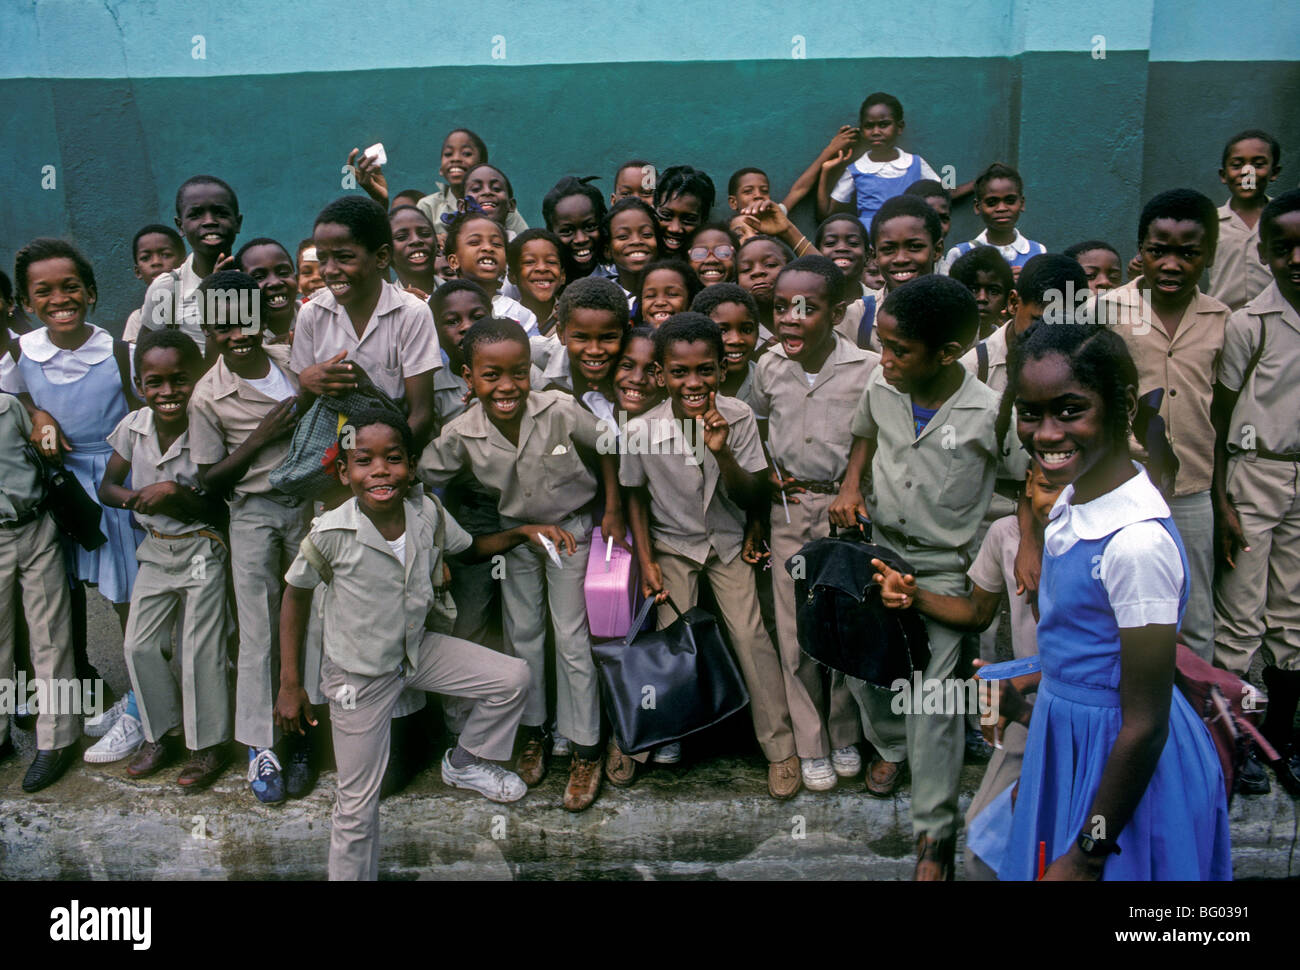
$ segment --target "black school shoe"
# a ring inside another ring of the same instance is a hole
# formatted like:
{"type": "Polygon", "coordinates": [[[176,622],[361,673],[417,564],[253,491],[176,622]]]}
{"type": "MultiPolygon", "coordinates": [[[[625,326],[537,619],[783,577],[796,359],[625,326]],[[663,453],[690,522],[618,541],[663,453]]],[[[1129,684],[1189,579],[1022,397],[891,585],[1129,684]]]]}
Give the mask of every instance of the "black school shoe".
{"type": "Polygon", "coordinates": [[[1271,787],[1267,773],[1258,758],[1253,745],[1249,750],[1246,758],[1235,780],[1234,793],[1246,795],[1261,795],[1270,793],[1271,787]]]}
{"type": "Polygon", "coordinates": [[[985,739],[981,731],[967,724],[965,728],[964,759],[965,764],[985,764],[990,760],[995,749],[985,739]]]}
{"type": "Polygon", "coordinates": [[[1273,763],[1272,767],[1279,782],[1292,798],[1300,798],[1300,751],[1293,745],[1289,745],[1280,752],[1279,760],[1273,763]]]}
{"type": "Polygon", "coordinates": [[[52,750],[38,750],[36,757],[26,773],[22,782],[22,790],[27,793],[34,793],[47,787],[59,779],[70,765],[76,760],[76,745],[69,745],[63,748],[52,750]]]}

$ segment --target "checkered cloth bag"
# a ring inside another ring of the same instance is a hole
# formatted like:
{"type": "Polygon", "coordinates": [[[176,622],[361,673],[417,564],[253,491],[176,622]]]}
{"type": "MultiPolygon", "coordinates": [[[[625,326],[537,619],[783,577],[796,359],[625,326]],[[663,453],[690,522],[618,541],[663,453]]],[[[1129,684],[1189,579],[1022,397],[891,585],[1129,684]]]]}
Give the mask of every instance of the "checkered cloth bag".
{"type": "Polygon", "coordinates": [[[403,421],[407,418],[402,408],[380,389],[354,364],[360,376],[357,389],[337,396],[319,396],[296,425],[287,457],[269,474],[272,486],[283,493],[310,500],[318,497],[338,478],[335,467],[338,437],[349,416],[374,408],[390,411],[403,421]]]}

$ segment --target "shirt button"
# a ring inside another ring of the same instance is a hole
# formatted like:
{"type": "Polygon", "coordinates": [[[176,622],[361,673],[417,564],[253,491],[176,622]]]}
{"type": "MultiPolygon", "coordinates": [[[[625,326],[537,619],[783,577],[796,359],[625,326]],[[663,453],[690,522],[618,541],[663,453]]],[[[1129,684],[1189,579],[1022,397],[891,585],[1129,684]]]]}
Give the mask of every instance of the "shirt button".
{"type": "Polygon", "coordinates": [[[909,481],[905,481],[905,488],[910,488],[912,483],[909,481]]]}
{"type": "Polygon", "coordinates": [[[811,436],[807,436],[809,437],[805,437],[805,442],[810,444],[812,440],[811,436]]]}
{"type": "Polygon", "coordinates": [[[900,525],[905,525],[906,523],[906,519],[900,517],[899,522],[900,525]]]}
{"type": "Polygon", "coordinates": [[[1171,398],[1177,396],[1177,391],[1176,389],[1172,389],[1171,388],[1170,393],[1171,398]]]}
{"type": "Polygon", "coordinates": [[[1174,355],[1172,350],[1171,349],[1168,353],[1168,358],[1172,358],[1174,355]]]}

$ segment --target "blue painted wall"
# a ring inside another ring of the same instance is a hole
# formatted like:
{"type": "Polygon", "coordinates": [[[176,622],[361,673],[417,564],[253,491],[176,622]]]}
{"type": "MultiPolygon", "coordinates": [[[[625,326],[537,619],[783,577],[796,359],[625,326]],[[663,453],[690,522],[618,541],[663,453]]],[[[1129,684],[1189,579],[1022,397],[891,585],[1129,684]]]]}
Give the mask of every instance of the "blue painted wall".
{"type": "MultiPolygon", "coordinates": [[[[904,145],[966,180],[994,159],[1018,165],[1026,179],[1029,204],[1021,229],[1054,248],[1098,234],[1128,250],[1143,199],[1177,183],[1222,196],[1215,172],[1223,139],[1243,127],[1268,127],[1293,151],[1300,138],[1300,4],[1257,5],[1239,16],[1208,0],[996,0],[975,4],[917,0],[900,21],[896,3],[813,0],[796,6],[775,2],[489,2],[454,5],[405,0],[358,5],[340,0],[274,7],[252,0],[179,4],[157,0],[8,0],[0,13],[0,135],[10,150],[0,194],[0,265],[11,267],[14,250],[35,234],[69,235],[91,255],[101,281],[99,323],[116,330],[142,293],[130,270],[129,237],[144,222],[171,221],[174,191],[184,177],[206,171],[233,183],[245,214],[243,239],[269,234],[291,245],[309,233],[315,212],[342,190],[340,170],[349,148],[384,141],[392,190],[433,187],[442,135],[459,124],[477,129],[515,185],[523,215],[538,225],[541,195],[563,174],[601,174],[606,192],[618,162],[642,154],[663,165],[686,161],[709,170],[721,191],[731,170],[757,163],[782,192],[870,90],[887,89],[901,98],[908,114],[904,145]],[[56,188],[40,188],[45,165],[55,166],[56,188]]],[[[960,212],[951,238],[967,239],[979,228],[970,212],[960,212]]]]}

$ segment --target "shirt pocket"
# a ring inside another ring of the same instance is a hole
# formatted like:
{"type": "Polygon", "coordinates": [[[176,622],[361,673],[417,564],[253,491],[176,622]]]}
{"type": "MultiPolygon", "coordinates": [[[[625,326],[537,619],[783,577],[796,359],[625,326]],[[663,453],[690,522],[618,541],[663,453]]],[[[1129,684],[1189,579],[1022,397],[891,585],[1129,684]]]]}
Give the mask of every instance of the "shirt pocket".
{"type": "Polygon", "coordinates": [[[542,456],[541,462],[545,487],[553,493],[557,493],[556,497],[563,498],[558,494],[561,489],[578,485],[590,474],[578,455],[572,443],[562,444],[553,447],[551,452],[542,456]],[[557,448],[563,448],[564,451],[557,453],[557,448]]]}
{"type": "Polygon", "coordinates": [[[986,461],[978,455],[957,453],[950,459],[941,494],[937,498],[941,506],[956,512],[969,512],[983,514],[983,509],[976,509],[972,507],[981,493],[986,469],[986,461]]]}

